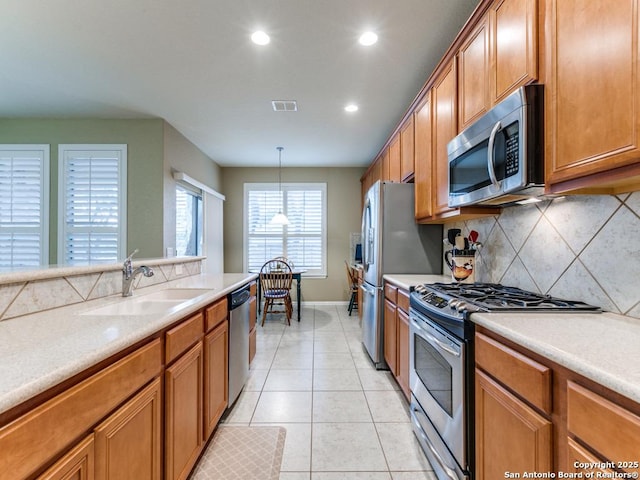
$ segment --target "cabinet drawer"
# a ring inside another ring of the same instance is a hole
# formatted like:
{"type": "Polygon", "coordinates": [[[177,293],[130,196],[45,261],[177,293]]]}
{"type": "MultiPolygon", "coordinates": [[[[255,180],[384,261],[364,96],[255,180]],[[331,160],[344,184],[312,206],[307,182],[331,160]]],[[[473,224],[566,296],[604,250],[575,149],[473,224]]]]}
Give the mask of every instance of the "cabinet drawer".
{"type": "Polygon", "coordinates": [[[155,340],[107,368],[41,405],[22,417],[0,429],[0,480],[11,480],[28,477],[51,458],[66,448],[75,440],[88,431],[98,422],[155,376],[159,375],[161,368],[161,349],[160,340],[155,340]],[[46,448],[34,448],[40,445],[46,436],[46,448]]]}
{"type": "Polygon", "coordinates": [[[168,363],[176,358],[202,337],[203,333],[203,314],[199,313],[186,320],[166,333],[165,348],[165,362],[168,363]]]}
{"type": "Polygon", "coordinates": [[[402,289],[398,289],[397,292],[397,307],[403,310],[408,313],[409,311],[409,292],[406,292],[408,291],[402,289]]]}
{"type": "Polygon", "coordinates": [[[205,312],[206,320],[206,331],[207,333],[227,318],[228,305],[227,304],[227,299],[226,297],[213,304],[206,308],[205,312]]]}
{"type": "Polygon", "coordinates": [[[493,339],[480,333],[476,333],[475,355],[477,365],[516,393],[547,414],[551,414],[552,405],[551,392],[551,385],[552,373],[549,368],[504,345],[493,339]]]}
{"type": "MultiPolygon", "coordinates": [[[[604,457],[612,461],[637,461],[640,443],[640,418],[626,409],[575,383],[569,381],[567,387],[567,423],[568,431],[590,446],[604,457]]],[[[631,472],[640,472],[638,468],[624,469],[631,472]]]]}
{"type": "Polygon", "coordinates": [[[388,283],[385,283],[384,292],[385,290],[385,297],[395,304],[397,303],[397,287],[388,283]]]}

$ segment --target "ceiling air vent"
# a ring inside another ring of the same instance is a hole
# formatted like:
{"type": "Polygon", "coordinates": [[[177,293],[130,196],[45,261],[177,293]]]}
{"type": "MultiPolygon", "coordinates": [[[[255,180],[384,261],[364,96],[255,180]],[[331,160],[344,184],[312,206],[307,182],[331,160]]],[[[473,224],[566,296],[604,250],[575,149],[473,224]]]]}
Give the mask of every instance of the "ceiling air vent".
{"type": "Polygon", "coordinates": [[[292,112],[297,111],[297,105],[296,101],[292,100],[273,100],[272,102],[273,110],[277,112],[292,112]]]}

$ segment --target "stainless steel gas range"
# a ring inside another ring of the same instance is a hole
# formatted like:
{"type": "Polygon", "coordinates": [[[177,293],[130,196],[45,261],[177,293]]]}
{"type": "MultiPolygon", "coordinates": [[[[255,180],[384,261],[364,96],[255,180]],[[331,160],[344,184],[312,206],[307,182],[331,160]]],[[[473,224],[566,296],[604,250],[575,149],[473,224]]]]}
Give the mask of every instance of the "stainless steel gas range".
{"type": "Polygon", "coordinates": [[[474,478],[474,415],[474,350],[473,346],[474,326],[470,319],[470,314],[477,312],[535,311],[540,312],[572,312],[581,311],[600,312],[599,308],[581,302],[564,300],[497,284],[478,283],[472,284],[452,284],[434,283],[415,287],[410,295],[410,368],[411,414],[414,431],[438,478],[456,480],[474,478]]]}

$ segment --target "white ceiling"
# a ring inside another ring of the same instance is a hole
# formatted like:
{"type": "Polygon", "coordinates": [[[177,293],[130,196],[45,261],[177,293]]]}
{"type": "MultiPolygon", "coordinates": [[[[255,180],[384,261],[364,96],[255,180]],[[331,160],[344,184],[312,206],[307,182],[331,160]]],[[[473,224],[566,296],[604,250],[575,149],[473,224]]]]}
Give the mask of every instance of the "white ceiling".
{"type": "Polygon", "coordinates": [[[277,166],[277,146],[283,146],[282,166],[366,166],[372,161],[476,5],[476,0],[0,0],[0,117],[43,117],[164,118],[221,166],[277,166]],[[271,100],[297,100],[298,112],[273,112],[271,100]],[[248,37],[256,29],[265,30],[273,39],[267,47],[255,46],[248,37]],[[363,30],[372,29],[380,36],[377,44],[368,48],[356,43],[363,30]],[[342,108],[351,101],[361,107],[356,114],[347,114],[342,108]]]}

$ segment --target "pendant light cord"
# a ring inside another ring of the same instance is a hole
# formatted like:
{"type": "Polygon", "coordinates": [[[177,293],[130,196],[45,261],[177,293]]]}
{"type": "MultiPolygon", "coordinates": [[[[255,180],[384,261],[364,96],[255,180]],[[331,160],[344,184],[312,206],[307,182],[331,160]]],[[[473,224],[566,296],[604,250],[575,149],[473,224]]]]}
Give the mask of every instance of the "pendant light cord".
{"type": "Polygon", "coordinates": [[[279,152],[279,190],[281,194],[281,156],[283,148],[283,147],[279,146],[281,147],[277,147],[277,149],[279,152]]]}

